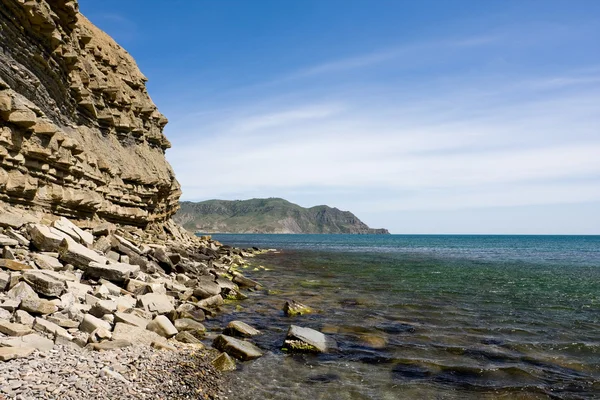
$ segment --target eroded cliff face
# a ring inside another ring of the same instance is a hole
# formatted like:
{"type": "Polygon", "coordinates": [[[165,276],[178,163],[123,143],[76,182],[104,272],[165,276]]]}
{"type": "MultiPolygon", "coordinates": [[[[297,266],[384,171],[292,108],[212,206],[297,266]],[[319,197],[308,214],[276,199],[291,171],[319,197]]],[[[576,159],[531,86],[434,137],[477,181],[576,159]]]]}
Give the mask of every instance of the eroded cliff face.
{"type": "Polygon", "coordinates": [[[170,144],[161,131],[168,121],[157,109],[146,91],[145,78],[130,55],[107,35],[89,22],[79,11],[77,1],[51,0],[0,0],[0,201],[19,207],[39,210],[78,219],[102,220],[144,227],[150,223],[166,221],[177,211],[180,187],[163,154],[170,144]]]}

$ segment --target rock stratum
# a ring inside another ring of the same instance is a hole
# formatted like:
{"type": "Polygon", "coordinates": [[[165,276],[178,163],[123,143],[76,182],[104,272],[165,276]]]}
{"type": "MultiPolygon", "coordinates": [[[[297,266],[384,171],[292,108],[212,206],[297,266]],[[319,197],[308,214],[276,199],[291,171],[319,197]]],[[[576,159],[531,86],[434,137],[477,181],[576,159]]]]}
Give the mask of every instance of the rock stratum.
{"type": "Polygon", "coordinates": [[[141,73],[132,57],[118,44],[79,13],[77,1],[52,0],[0,0],[0,201],[15,207],[41,211],[80,220],[98,220],[142,227],[166,221],[177,211],[180,187],[164,155],[170,144],[162,132],[167,120],[157,109],[148,94],[145,85],[147,78],[141,73]]]}
{"type": "Polygon", "coordinates": [[[181,202],[181,207],[174,217],[174,220],[188,230],[195,232],[212,233],[312,233],[377,234],[390,234],[386,229],[374,229],[370,228],[352,213],[323,205],[307,208],[302,207],[280,198],[269,198],[267,199],[253,199],[241,201],[211,200],[200,202],[181,202]]]}

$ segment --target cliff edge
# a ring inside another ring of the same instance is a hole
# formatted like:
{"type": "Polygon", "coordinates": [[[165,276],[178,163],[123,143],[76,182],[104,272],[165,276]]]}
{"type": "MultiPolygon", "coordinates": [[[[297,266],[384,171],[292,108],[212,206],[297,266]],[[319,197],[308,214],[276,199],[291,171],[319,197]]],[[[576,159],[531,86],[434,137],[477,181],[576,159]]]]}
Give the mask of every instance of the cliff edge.
{"type": "Polygon", "coordinates": [[[146,91],[146,77],[141,73],[132,57],[112,39],[79,13],[77,1],[51,0],[0,0],[0,201],[18,207],[41,211],[82,220],[102,220],[145,228],[147,224],[165,222],[177,211],[180,187],[164,155],[170,144],[162,132],[167,120],[157,109],[146,91]]]}

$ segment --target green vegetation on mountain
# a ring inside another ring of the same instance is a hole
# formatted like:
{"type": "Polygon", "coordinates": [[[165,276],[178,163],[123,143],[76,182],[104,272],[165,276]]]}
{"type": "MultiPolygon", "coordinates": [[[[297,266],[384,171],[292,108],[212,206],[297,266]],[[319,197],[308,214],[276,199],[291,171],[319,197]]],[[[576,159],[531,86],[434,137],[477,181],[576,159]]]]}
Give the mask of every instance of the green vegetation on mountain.
{"type": "Polygon", "coordinates": [[[302,207],[280,198],[237,200],[233,201],[221,200],[209,200],[201,202],[180,202],[181,207],[174,217],[175,221],[191,231],[206,233],[335,233],[362,234],[388,234],[387,229],[371,229],[350,212],[323,205],[307,208],[302,207]]]}

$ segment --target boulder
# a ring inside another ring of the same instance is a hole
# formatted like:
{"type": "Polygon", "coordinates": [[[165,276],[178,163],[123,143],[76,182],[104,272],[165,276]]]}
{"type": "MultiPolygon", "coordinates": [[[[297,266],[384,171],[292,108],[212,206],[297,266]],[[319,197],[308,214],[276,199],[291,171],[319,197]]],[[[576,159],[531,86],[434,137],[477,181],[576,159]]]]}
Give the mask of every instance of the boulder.
{"type": "Polygon", "coordinates": [[[0,320],[0,332],[8,336],[23,336],[32,333],[31,327],[24,325],[16,323],[11,323],[5,320],[0,320]]]}
{"type": "Polygon", "coordinates": [[[65,291],[65,282],[57,279],[54,277],[41,271],[28,271],[23,274],[23,279],[38,293],[50,297],[58,297],[65,291]]]}
{"type": "Polygon", "coordinates": [[[92,315],[98,318],[102,318],[106,314],[112,314],[117,309],[117,305],[115,301],[109,300],[100,300],[93,304],[89,312],[92,315]]]}
{"type": "Polygon", "coordinates": [[[213,278],[207,278],[201,277],[198,281],[197,285],[194,289],[193,295],[199,299],[205,299],[220,294],[222,288],[215,282],[214,282],[213,278]]]}
{"type": "Polygon", "coordinates": [[[57,250],[63,241],[68,235],[65,234],[57,229],[40,224],[32,224],[28,230],[29,234],[34,246],[41,251],[53,252],[57,250]]]}
{"type": "Polygon", "coordinates": [[[93,237],[92,233],[84,231],[67,219],[61,216],[61,218],[53,222],[52,225],[55,228],[67,234],[76,241],[80,243],[87,245],[93,245],[93,237]]]}
{"type": "Polygon", "coordinates": [[[24,299],[34,297],[32,298],[38,297],[36,293],[27,283],[23,282],[19,282],[11,289],[7,293],[8,297],[14,300],[22,301],[24,299]]]}
{"type": "Polygon", "coordinates": [[[252,360],[260,357],[263,355],[260,349],[253,344],[252,343],[224,335],[219,335],[213,342],[213,347],[238,359],[243,361],[252,360]]]}
{"type": "Polygon", "coordinates": [[[224,304],[223,298],[219,294],[199,301],[198,300],[197,304],[199,307],[206,308],[217,307],[224,304]]]}
{"type": "Polygon", "coordinates": [[[146,329],[154,332],[166,338],[174,337],[178,332],[177,328],[173,325],[169,319],[163,315],[159,315],[152,321],[147,324],[146,329]]]}
{"type": "Polygon", "coordinates": [[[193,331],[198,333],[202,333],[206,331],[205,326],[201,323],[189,318],[182,318],[175,320],[174,324],[175,328],[179,331],[193,331]]]}
{"type": "Polygon", "coordinates": [[[113,341],[120,340],[126,340],[136,344],[152,345],[150,344],[157,341],[166,341],[166,339],[156,333],[146,329],[124,323],[119,322],[116,323],[112,333],[113,341]]]}
{"type": "Polygon", "coordinates": [[[245,337],[249,337],[257,335],[261,333],[260,331],[245,323],[241,321],[231,321],[227,326],[223,333],[230,336],[245,337]]]}
{"type": "Polygon", "coordinates": [[[70,341],[74,338],[67,332],[67,330],[50,321],[44,319],[37,316],[33,325],[33,329],[37,331],[46,333],[51,334],[55,336],[59,336],[70,341]]]}
{"type": "Polygon", "coordinates": [[[216,370],[224,372],[236,370],[236,364],[235,360],[226,353],[222,353],[210,362],[216,370]]]}
{"type": "Polygon", "coordinates": [[[318,331],[308,328],[291,325],[288,331],[281,350],[292,352],[301,352],[326,353],[330,348],[335,347],[335,342],[331,339],[327,338],[324,334],[318,331]]]}
{"type": "Polygon", "coordinates": [[[0,272],[0,291],[3,292],[7,289],[10,282],[10,276],[8,273],[1,271],[0,272]]]}
{"type": "Polygon", "coordinates": [[[16,310],[15,313],[14,318],[15,322],[30,327],[32,327],[35,320],[36,319],[27,312],[23,310],[16,310]]]}
{"type": "Polygon", "coordinates": [[[178,311],[178,314],[179,318],[189,318],[199,322],[205,321],[206,317],[204,312],[203,310],[192,305],[192,308],[188,310],[189,309],[178,311]]]}
{"type": "Polygon", "coordinates": [[[85,276],[89,278],[98,279],[102,278],[114,282],[123,282],[130,277],[131,274],[136,274],[139,270],[139,266],[120,263],[106,264],[91,261],[85,269],[85,276]]]}
{"type": "Polygon", "coordinates": [[[19,229],[20,228],[27,223],[34,222],[32,218],[26,215],[22,215],[15,213],[10,212],[0,211],[0,227],[7,228],[19,229]]]}
{"type": "Polygon", "coordinates": [[[41,269],[46,270],[50,270],[59,271],[64,270],[64,266],[58,259],[58,258],[43,254],[35,253],[31,255],[36,265],[41,269]]]}
{"type": "Polygon", "coordinates": [[[79,330],[83,332],[90,333],[94,332],[97,328],[103,328],[111,331],[111,324],[98,318],[97,318],[90,314],[85,314],[83,319],[79,326],[79,330]]]}
{"type": "Polygon", "coordinates": [[[133,314],[121,312],[114,312],[115,322],[119,323],[119,322],[139,327],[145,329],[150,321],[140,317],[133,314]]]}
{"type": "Polygon", "coordinates": [[[58,249],[60,258],[63,262],[72,264],[76,267],[80,268],[87,272],[87,269],[91,263],[95,263],[99,265],[107,264],[107,259],[95,252],[69,238],[62,241],[58,249]]]}
{"type": "Polygon", "coordinates": [[[138,297],[138,306],[154,314],[165,314],[174,311],[174,307],[170,297],[166,295],[153,293],[149,293],[138,297]]]}
{"type": "Polygon", "coordinates": [[[57,311],[58,307],[54,303],[50,301],[45,299],[41,299],[37,296],[33,297],[29,297],[22,299],[20,305],[20,309],[30,313],[35,314],[42,315],[51,314],[57,311]]]}
{"type": "Polygon", "coordinates": [[[116,226],[115,225],[111,223],[106,222],[100,224],[96,226],[92,229],[92,234],[95,236],[107,236],[112,234],[116,230],[116,226]]]}
{"type": "Polygon", "coordinates": [[[8,299],[7,299],[0,304],[0,309],[6,310],[10,313],[14,312],[18,308],[20,304],[20,300],[8,299]]]}

